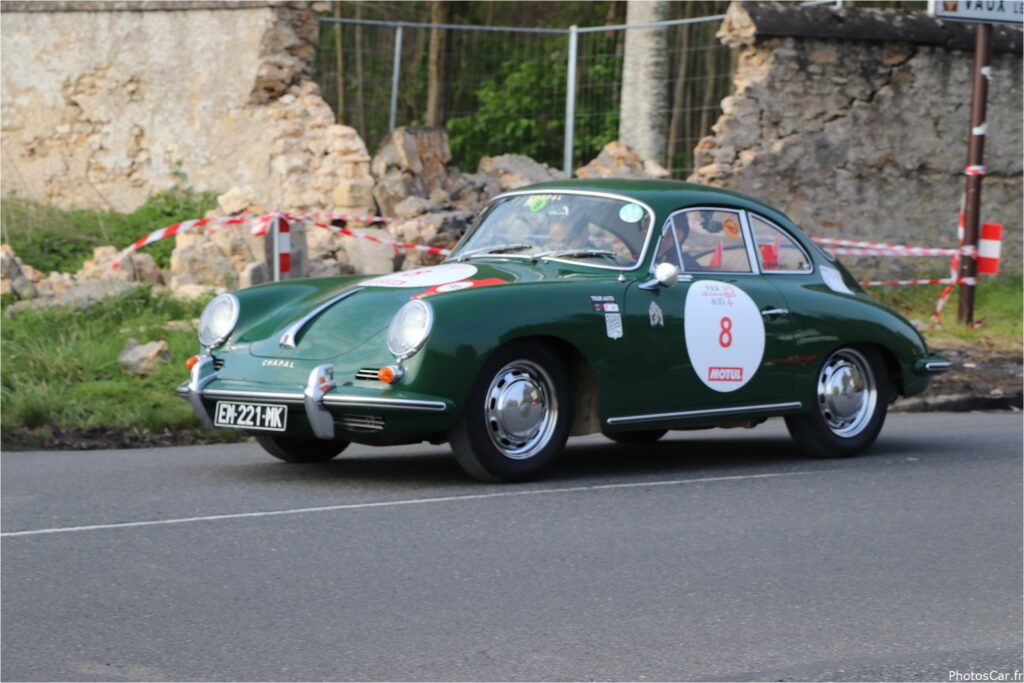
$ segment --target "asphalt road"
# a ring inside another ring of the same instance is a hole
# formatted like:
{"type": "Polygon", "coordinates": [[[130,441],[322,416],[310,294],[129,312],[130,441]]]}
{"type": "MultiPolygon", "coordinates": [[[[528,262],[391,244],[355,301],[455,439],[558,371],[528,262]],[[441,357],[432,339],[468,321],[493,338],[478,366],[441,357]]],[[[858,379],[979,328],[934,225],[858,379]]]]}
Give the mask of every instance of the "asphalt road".
{"type": "Polygon", "coordinates": [[[798,458],[779,421],[750,430],[677,433],[651,449],[626,448],[597,437],[573,440],[559,468],[544,482],[512,486],[484,485],[466,479],[444,447],[353,448],[328,465],[298,466],[277,463],[253,444],[125,451],[14,453],[2,455],[2,676],[4,680],[346,680],[703,680],[949,680],[949,672],[1022,671],[1022,422],[1020,413],[893,415],[871,455],[831,462],[798,458]]]}

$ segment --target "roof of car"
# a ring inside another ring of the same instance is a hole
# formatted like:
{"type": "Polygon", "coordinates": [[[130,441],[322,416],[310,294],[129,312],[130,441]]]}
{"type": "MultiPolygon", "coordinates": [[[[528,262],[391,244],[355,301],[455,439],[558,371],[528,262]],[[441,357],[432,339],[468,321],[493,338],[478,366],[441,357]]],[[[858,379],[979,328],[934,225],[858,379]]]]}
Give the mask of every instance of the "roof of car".
{"type": "Polygon", "coordinates": [[[715,205],[750,209],[781,215],[778,210],[763,202],[743,194],[726,189],[674,180],[645,179],[601,178],[597,179],[573,179],[541,183],[519,188],[514,191],[585,190],[620,194],[630,196],[647,203],[658,213],[662,214],[690,206],[715,205]]]}

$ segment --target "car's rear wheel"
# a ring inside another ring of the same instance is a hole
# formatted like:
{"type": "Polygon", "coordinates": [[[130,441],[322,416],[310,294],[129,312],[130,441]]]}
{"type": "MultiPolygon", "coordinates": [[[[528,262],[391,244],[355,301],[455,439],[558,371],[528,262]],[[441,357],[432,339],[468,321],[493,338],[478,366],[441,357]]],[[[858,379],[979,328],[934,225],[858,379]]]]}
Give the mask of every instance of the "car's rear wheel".
{"type": "Polygon", "coordinates": [[[805,453],[817,457],[836,458],[853,456],[867,449],[876,439],[885,420],[890,389],[884,361],[876,349],[845,347],[832,352],[826,359],[819,370],[811,411],[786,417],[787,427],[791,435],[805,453]]]}
{"type": "Polygon", "coordinates": [[[449,433],[449,439],[456,459],[466,472],[479,480],[493,482],[523,481],[536,477],[555,462],[562,451],[570,430],[573,406],[568,377],[562,361],[554,351],[540,344],[524,342],[511,344],[497,351],[487,363],[475,381],[463,413],[449,433]]]}
{"type": "Polygon", "coordinates": [[[306,439],[270,434],[256,434],[255,438],[262,448],[271,455],[281,460],[292,463],[312,463],[328,461],[338,455],[350,444],[346,441],[313,439],[306,439]]]}
{"type": "Polygon", "coordinates": [[[647,430],[613,433],[607,433],[603,435],[609,439],[618,443],[626,445],[649,445],[654,443],[661,439],[666,434],[668,430],[664,429],[658,430],[647,430]]]}

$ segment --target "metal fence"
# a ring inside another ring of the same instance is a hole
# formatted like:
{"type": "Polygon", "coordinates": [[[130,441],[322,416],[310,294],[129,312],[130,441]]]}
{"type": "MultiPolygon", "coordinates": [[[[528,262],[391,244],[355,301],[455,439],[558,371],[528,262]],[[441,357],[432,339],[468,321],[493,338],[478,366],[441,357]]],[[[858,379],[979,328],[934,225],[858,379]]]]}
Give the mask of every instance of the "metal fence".
{"type": "Polygon", "coordinates": [[[682,17],[661,23],[553,29],[403,22],[323,16],[316,72],[324,96],[343,123],[356,127],[372,151],[387,132],[400,125],[426,124],[430,31],[443,31],[441,121],[447,127],[454,160],[463,170],[475,170],[481,156],[519,152],[569,173],[594,158],[607,142],[617,139],[625,37],[629,29],[656,28],[667,31],[667,70],[662,85],[669,105],[664,109],[667,143],[663,158],[656,159],[680,179],[693,171],[693,148],[719,117],[721,100],[731,91],[735,54],[714,37],[724,14],[686,15],[721,10],[727,3],[679,3],[682,17]]]}

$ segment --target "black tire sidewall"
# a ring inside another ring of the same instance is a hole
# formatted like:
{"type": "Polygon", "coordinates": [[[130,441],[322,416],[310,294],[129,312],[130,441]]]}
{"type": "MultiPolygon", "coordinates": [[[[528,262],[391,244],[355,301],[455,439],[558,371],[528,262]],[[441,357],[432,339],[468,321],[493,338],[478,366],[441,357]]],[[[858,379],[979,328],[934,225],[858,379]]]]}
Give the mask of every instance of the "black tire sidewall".
{"type": "Polygon", "coordinates": [[[495,352],[485,365],[474,382],[461,416],[448,435],[457,461],[470,475],[483,481],[496,482],[524,481],[534,478],[552,466],[561,453],[568,438],[572,420],[573,409],[569,378],[564,361],[557,352],[545,345],[534,342],[514,342],[495,352]],[[534,456],[521,460],[510,459],[497,449],[490,438],[484,413],[485,395],[495,374],[507,364],[516,360],[529,360],[541,366],[549,375],[554,386],[558,408],[557,422],[548,443],[534,456]]]}
{"type": "Polygon", "coordinates": [[[861,453],[871,446],[877,438],[885,421],[890,393],[888,371],[881,355],[876,349],[853,346],[845,346],[834,350],[825,356],[814,377],[814,385],[810,399],[812,409],[800,415],[787,416],[786,423],[791,435],[804,452],[815,457],[830,458],[850,457],[861,453]],[[824,365],[835,353],[846,349],[856,351],[866,359],[876,387],[876,406],[867,426],[857,436],[843,437],[831,432],[817,404],[817,382],[824,365]]]}

